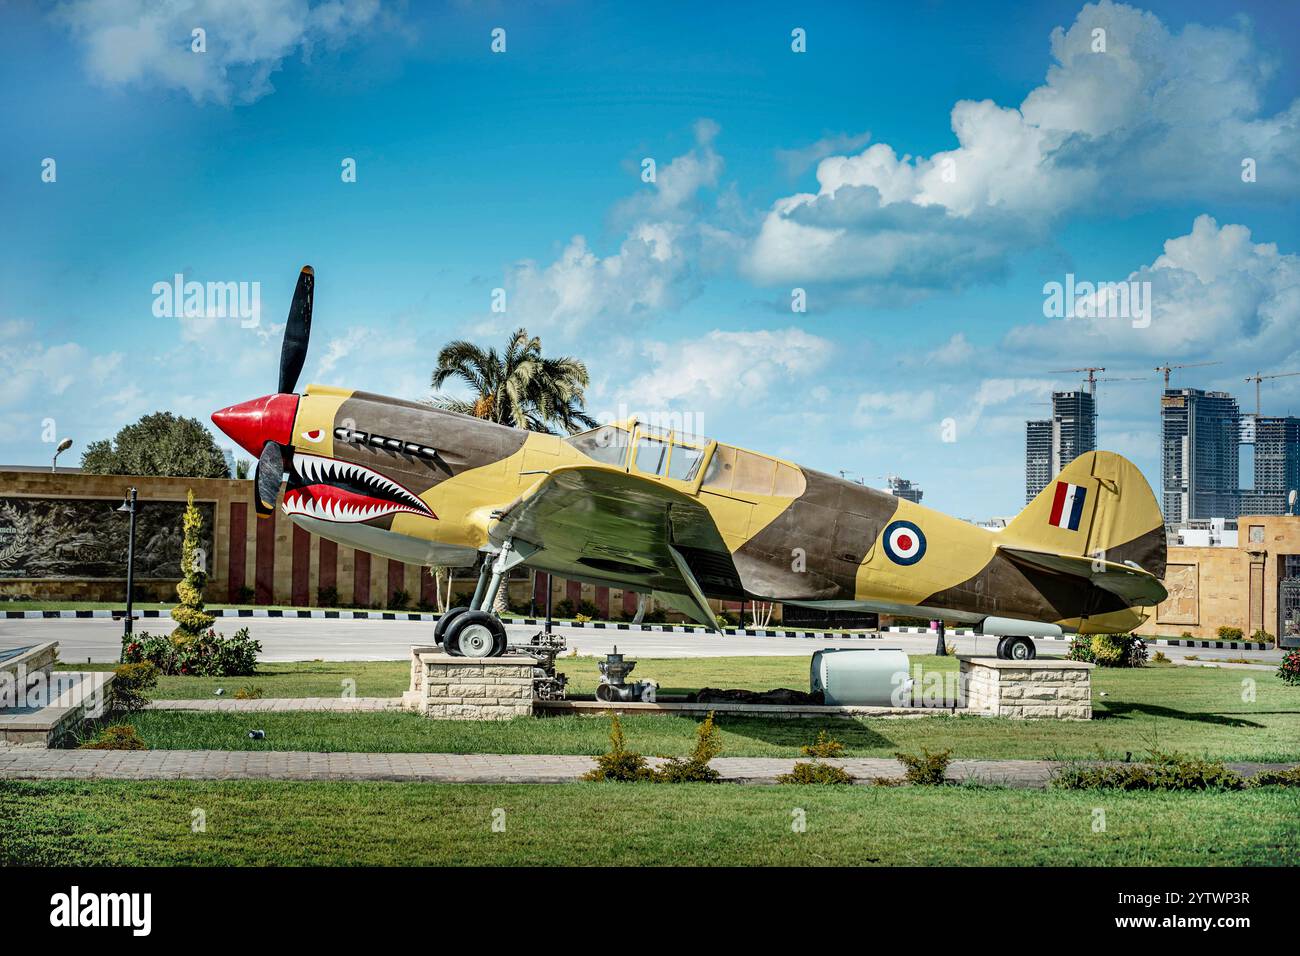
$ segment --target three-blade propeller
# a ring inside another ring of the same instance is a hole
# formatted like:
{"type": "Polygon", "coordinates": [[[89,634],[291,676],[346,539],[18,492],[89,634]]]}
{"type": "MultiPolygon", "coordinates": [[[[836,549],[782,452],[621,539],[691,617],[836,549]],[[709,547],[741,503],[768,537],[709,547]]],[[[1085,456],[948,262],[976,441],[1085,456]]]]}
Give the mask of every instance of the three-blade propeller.
{"type": "MultiPolygon", "coordinates": [[[[305,361],[309,343],[313,308],[314,272],[311,266],[304,266],[300,273],[292,300],[283,337],[278,387],[278,394],[289,394],[294,392],[305,361]]],[[[285,470],[286,456],[292,453],[292,449],[269,440],[263,448],[256,467],[254,478],[254,502],[257,513],[265,515],[273,512],[285,470]]]]}

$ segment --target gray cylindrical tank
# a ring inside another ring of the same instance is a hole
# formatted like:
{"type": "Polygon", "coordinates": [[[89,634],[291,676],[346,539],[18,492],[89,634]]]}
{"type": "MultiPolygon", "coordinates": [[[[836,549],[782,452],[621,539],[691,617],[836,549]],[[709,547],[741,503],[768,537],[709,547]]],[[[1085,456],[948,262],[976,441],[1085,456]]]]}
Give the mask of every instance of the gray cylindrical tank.
{"type": "Polygon", "coordinates": [[[910,700],[910,669],[907,655],[899,648],[827,648],[814,653],[811,664],[810,686],[812,692],[822,691],[826,705],[845,706],[896,706],[910,700]],[[894,694],[898,692],[897,704],[894,694]]]}

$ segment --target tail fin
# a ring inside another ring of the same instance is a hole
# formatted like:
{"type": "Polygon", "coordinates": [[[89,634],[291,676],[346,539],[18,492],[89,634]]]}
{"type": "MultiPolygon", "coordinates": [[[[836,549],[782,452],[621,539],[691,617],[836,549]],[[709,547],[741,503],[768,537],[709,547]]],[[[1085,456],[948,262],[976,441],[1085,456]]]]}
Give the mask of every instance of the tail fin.
{"type": "Polygon", "coordinates": [[[1113,563],[1135,566],[1161,580],[1165,575],[1166,547],[1163,518],[1152,491],[1140,471],[1130,461],[1113,452],[1097,451],[1082,454],[1063,469],[1001,533],[1006,546],[1064,555],[1085,556],[1113,563]]]}

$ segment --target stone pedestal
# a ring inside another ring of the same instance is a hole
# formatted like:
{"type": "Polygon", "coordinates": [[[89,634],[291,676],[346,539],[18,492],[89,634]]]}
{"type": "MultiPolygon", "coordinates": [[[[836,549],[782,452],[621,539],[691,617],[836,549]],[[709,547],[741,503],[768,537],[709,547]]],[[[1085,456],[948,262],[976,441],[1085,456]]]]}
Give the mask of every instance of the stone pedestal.
{"type": "Polygon", "coordinates": [[[1092,716],[1090,674],[1095,664],[1059,659],[1023,661],[959,656],[967,709],[971,712],[993,716],[1028,719],[1090,720],[1092,716]]]}
{"type": "Polygon", "coordinates": [[[506,656],[486,658],[451,657],[432,645],[411,647],[411,687],[402,697],[403,707],[433,718],[476,720],[494,720],[531,715],[533,711],[533,669],[537,662],[529,656],[506,656]]]}

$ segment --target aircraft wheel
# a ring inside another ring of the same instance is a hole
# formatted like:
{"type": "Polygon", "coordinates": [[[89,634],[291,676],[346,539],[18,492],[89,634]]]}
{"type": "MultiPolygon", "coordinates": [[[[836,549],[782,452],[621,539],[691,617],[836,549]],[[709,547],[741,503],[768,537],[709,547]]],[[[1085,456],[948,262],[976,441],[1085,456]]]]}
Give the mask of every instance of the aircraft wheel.
{"type": "Polygon", "coordinates": [[[1023,637],[1014,637],[1006,639],[1006,658],[1014,660],[1033,660],[1036,656],[1036,648],[1031,638],[1023,637]]]}
{"type": "Polygon", "coordinates": [[[1001,637],[998,641],[996,649],[995,656],[1000,659],[1007,659],[1009,656],[1007,652],[1007,647],[1009,640],[1007,637],[1001,637]]]}
{"type": "Polygon", "coordinates": [[[452,655],[476,658],[498,656],[504,652],[506,644],[505,625],[493,614],[487,611],[475,610],[460,614],[448,627],[444,635],[444,645],[452,655]]]}
{"type": "Polygon", "coordinates": [[[442,615],[435,624],[434,635],[435,643],[443,643],[446,632],[451,622],[461,614],[469,610],[469,607],[459,606],[451,608],[442,615]]]}

